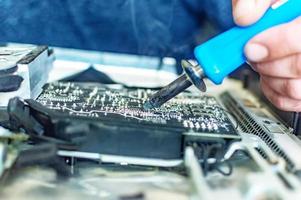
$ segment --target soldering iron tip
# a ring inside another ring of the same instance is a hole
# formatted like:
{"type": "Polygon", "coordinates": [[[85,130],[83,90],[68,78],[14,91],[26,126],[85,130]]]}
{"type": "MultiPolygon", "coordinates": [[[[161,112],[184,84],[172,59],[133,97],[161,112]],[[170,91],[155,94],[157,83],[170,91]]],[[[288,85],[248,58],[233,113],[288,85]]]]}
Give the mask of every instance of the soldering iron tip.
{"type": "Polygon", "coordinates": [[[144,111],[145,110],[149,110],[154,108],[152,104],[148,101],[146,101],[143,106],[144,111]]]}

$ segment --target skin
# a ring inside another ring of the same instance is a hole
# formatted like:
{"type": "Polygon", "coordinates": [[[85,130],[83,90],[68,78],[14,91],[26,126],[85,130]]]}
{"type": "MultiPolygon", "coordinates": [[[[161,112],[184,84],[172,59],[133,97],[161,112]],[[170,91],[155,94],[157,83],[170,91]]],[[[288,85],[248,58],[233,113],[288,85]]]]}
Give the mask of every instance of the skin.
{"type": "MultiPolygon", "coordinates": [[[[285,111],[294,111],[301,112],[301,16],[291,22],[274,27],[267,30],[251,39],[245,47],[245,54],[252,66],[252,68],[260,74],[260,82],[261,88],[266,97],[278,108],[285,111]]],[[[241,26],[248,26],[260,19],[271,5],[277,1],[273,0],[232,0],[234,21],[241,26]]]]}

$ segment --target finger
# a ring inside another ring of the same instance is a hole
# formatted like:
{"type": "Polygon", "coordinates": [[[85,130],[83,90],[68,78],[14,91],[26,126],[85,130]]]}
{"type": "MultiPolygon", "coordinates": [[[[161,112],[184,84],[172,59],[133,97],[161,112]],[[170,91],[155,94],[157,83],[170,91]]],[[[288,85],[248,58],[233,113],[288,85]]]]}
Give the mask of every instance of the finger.
{"type": "Polygon", "coordinates": [[[275,77],[284,78],[301,78],[301,54],[296,54],[294,55],[282,58],[272,61],[268,62],[256,63],[251,63],[253,69],[259,73],[263,75],[275,77]]]}
{"type": "Polygon", "coordinates": [[[292,99],[299,100],[301,101],[301,79],[288,79],[278,78],[266,76],[261,76],[262,80],[267,84],[275,91],[280,94],[284,96],[286,96],[292,99]]]}
{"type": "Polygon", "coordinates": [[[236,24],[243,26],[251,25],[260,19],[271,5],[273,1],[274,0],[232,0],[233,10],[233,17],[236,24]]]}
{"type": "Polygon", "coordinates": [[[261,87],[264,94],[270,102],[276,106],[279,109],[284,111],[299,112],[301,111],[301,101],[299,100],[295,100],[284,96],[280,94],[275,91],[267,84],[261,79],[261,87]]]}
{"type": "Polygon", "coordinates": [[[289,23],[283,24],[272,28],[258,35],[251,39],[245,47],[245,54],[249,61],[254,62],[263,62],[270,61],[274,59],[278,59],[286,56],[295,54],[297,53],[301,53],[301,41],[300,43],[301,35],[301,17],[300,17],[289,23]]]}

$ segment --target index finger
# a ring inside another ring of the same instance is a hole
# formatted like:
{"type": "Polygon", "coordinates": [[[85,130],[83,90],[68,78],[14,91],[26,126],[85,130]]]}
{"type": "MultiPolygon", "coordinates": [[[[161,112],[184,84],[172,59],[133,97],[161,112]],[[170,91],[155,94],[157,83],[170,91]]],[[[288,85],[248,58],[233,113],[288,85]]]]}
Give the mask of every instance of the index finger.
{"type": "Polygon", "coordinates": [[[273,3],[277,1],[275,0],[232,0],[233,12],[233,17],[236,24],[243,26],[247,26],[252,24],[258,21],[265,13],[272,4],[273,3]]]}

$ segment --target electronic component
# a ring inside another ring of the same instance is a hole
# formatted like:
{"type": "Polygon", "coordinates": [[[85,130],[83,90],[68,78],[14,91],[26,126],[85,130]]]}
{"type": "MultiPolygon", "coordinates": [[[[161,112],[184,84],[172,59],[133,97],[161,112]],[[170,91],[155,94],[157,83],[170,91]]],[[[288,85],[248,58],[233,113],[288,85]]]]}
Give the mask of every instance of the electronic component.
{"type": "MultiPolygon", "coordinates": [[[[18,87],[13,90],[9,90],[4,92],[0,92],[0,107],[6,107],[9,99],[16,96],[21,96],[24,98],[32,98],[34,99],[41,93],[43,85],[47,82],[48,74],[52,67],[53,59],[54,61],[53,53],[49,50],[47,46],[24,45],[12,44],[8,44],[10,45],[0,47],[0,69],[6,69],[5,73],[9,73],[13,77],[21,79],[21,83],[18,87]]],[[[9,82],[6,84],[10,84],[9,82]]]]}
{"type": "Polygon", "coordinates": [[[238,123],[243,132],[252,134],[256,135],[262,139],[271,149],[278,156],[282,158],[286,161],[286,166],[289,170],[294,171],[301,171],[301,161],[298,155],[301,150],[301,145],[300,141],[296,136],[291,133],[291,131],[280,122],[267,115],[264,104],[261,103],[257,105],[246,99],[243,99],[236,95],[230,92],[226,92],[221,95],[221,99],[227,109],[231,110],[233,115],[238,119],[238,123]]]}
{"type": "Polygon", "coordinates": [[[229,162],[235,163],[234,158],[238,152],[244,152],[244,155],[248,155],[249,159],[250,160],[240,161],[252,168],[240,171],[238,162],[236,162],[235,170],[236,174],[232,174],[230,178],[220,177],[215,174],[206,177],[204,169],[199,164],[199,159],[196,154],[195,150],[189,147],[185,149],[185,165],[188,172],[188,175],[192,184],[192,188],[197,197],[196,199],[219,199],[222,197],[227,197],[231,194],[231,199],[269,199],[299,199],[300,197],[301,186],[299,177],[294,173],[287,171],[284,165],[284,160],[278,156],[257,136],[246,133],[241,133],[242,138],[241,141],[233,143],[229,148],[223,158],[229,162]],[[250,166],[257,166],[254,168],[250,166]],[[242,190],[241,188],[246,188],[242,190]]]}
{"type": "Polygon", "coordinates": [[[154,91],[139,89],[114,89],[103,85],[74,83],[57,83],[47,84],[44,90],[37,100],[39,102],[49,108],[56,111],[68,114],[70,116],[78,116],[92,118],[106,121],[111,120],[117,123],[126,122],[126,123],[149,126],[147,128],[152,129],[156,126],[162,129],[186,131],[193,130],[191,131],[212,135],[216,134],[220,137],[239,137],[236,131],[229,119],[224,109],[219,105],[214,97],[207,96],[203,96],[187,93],[179,96],[160,108],[152,110],[143,110],[143,104],[154,91]]]}
{"type": "Polygon", "coordinates": [[[16,130],[23,129],[34,138],[41,137],[55,138],[58,143],[68,142],[60,148],[74,151],[113,155],[159,159],[181,159],[185,145],[194,143],[192,141],[202,142],[226,140],[241,139],[239,135],[229,119],[226,112],[218,103],[214,97],[206,96],[200,96],[189,93],[184,93],[158,109],[145,111],[142,106],[146,100],[154,91],[141,89],[125,89],[119,85],[112,87],[106,85],[87,83],[56,82],[46,85],[43,92],[36,101],[28,99],[24,101],[17,98],[11,99],[8,107],[11,129],[16,130]]]}
{"type": "Polygon", "coordinates": [[[46,85],[43,91],[36,101],[32,100],[11,99],[8,107],[11,129],[16,130],[24,130],[34,138],[41,137],[50,139],[59,143],[61,149],[92,153],[156,159],[182,159],[184,145],[193,144],[193,141],[206,143],[223,140],[231,141],[241,138],[229,119],[226,111],[222,108],[214,97],[204,96],[188,93],[184,93],[171,101],[163,107],[153,110],[143,110],[143,104],[154,91],[141,89],[126,89],[117,84],[112,87],[105,85],[90,83],[57,82],[46,85]]]}

